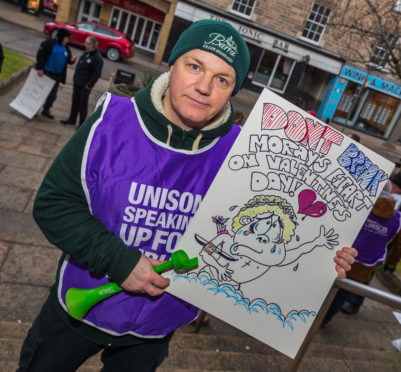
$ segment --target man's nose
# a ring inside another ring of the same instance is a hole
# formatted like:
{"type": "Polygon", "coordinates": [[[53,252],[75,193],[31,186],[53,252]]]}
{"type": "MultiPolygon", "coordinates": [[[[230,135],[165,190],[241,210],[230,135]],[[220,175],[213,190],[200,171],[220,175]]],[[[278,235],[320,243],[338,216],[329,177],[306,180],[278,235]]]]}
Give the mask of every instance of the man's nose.
{"type": "Polygon", "coordinates": [[[195,87],[198,92],[204,95],[210,95],[212,82],[212,77],[207,74],[202,74],[199,78],[197,82],[195,87]]]}

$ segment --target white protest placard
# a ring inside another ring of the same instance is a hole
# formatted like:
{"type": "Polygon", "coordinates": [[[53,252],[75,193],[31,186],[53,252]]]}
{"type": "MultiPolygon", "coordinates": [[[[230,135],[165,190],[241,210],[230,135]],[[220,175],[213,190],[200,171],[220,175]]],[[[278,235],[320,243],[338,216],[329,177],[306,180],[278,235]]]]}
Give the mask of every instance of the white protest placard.
{"type": "Polygon", "coordinates": [[[55,84],[54,80],[45,75],[39,76],[36,69],[31,69],[27,79],[25,82],[23,87],[17,96],[10,104],[10,106],[25,116],[30,119],[36,114],[45,101],[48,95],[55,84]]]}
{"type": "Polygon", "coordinates": [[[271,92],[264,90],[194,217],[176,248],[185,250],[189,256],[200,258],[197,270],[182,274],[171,272],[164,274],[172,280],[168,292],[191,303],[260,340],[290,357],[294,358],[317,314],[337,274],[333,260],[336,250],[352,244],[394,166],[390,162],[271,92]]]}

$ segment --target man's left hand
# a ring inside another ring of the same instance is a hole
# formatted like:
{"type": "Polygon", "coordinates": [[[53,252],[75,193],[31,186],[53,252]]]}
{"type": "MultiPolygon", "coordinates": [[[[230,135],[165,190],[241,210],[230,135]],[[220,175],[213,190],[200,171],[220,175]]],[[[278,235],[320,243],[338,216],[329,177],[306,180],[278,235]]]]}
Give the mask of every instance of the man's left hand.
{"type": "Polygon", "coordinates": [[[354,248],[348,247],[344,247],[341,249],[336,251],[336,257],[334,257],[334,261],[336,264],[337,278],[340,279],[344,279],[346,276],[346,272],[351,270],[351,266],[355,261],[355,257],[357,257],[358,253],[356,249],[354,248]]]}

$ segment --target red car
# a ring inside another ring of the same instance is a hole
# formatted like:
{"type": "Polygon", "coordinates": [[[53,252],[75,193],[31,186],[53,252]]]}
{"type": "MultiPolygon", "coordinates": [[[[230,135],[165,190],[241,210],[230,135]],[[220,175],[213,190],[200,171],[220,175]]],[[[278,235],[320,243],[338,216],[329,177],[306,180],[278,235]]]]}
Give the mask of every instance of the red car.
{"type": "Polygon", "coordinates": [[[117,61],[121,58],[129,58],[134,56],[134,43],[132,43],[126,34],[109,27],[100,24],[96,22],[83,22],[65,23],[49,21],[45,23],[44,32],[54,38],[56,37],[57,31],[60,28],[67,28],[71,33],[70,43],[75,45],[84,46],[86,37],[93,36],[98,40],[98,50],[106,54],[107,58],[112,61],[117,61]]]}

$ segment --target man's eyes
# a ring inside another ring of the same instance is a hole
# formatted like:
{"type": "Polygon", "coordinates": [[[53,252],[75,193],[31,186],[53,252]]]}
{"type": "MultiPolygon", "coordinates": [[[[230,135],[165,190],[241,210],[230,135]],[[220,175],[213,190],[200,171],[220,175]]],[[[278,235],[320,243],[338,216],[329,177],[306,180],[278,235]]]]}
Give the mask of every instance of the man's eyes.
{"type": "Polygon", "coordinates": [[[199,70],[199,66],[195,64],[191,64],[191,69],[196,71],[199,70]]]}
{"type": "Polygon", "coordinates": [[[218,80],[220,84],[227,85],[229,84],[227,80],[226,79],[222,77],[218,77],[218,80]]]}

